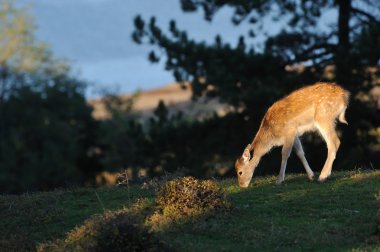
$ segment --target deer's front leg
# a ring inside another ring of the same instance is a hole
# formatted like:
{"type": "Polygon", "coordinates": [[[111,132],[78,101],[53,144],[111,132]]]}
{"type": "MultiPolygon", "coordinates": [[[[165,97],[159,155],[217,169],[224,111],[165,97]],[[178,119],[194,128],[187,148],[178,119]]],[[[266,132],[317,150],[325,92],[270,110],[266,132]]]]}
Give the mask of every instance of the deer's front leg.
{"type": "Polygon", "coordinates": [[[287,162],[287,161],[291,153],[294,141],[294,137],[288,137],[285,141],[282,148],[282,158],[280,172],[278,177],[277,184],[280,184],[284,181],[287,162]]]}
{"type": "Polygon", "coordinates": [[[302,163],[305,169],[309,179],[311,181],[313,180],[314,174],[309,165],[305,157],[305,156],[301,142],[299,138],[297,136],[295,139],[294,145],[294,149],[296,154],[302,163]]]}

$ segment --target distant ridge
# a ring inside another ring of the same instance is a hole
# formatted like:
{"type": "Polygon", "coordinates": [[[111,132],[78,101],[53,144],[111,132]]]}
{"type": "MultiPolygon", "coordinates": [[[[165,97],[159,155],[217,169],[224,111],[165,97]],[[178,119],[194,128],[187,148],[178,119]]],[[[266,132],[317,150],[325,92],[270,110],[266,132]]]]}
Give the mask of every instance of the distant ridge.
{"type": "MultiPolygon", "coordinates": [[[[133,111],[139,114],[143,120],[148,118],[153,115],[153,112],[161,99],[168,108],[170,115],[180,111],[184,112],[184,116],[188,117],[188,118],[201,120],[211,116],[215,113],[221,117],[230,111],[231,107],[218,101],[216,98],[211,99],[204,97],[199,98],[197,101],[193,101],[191,88],[189,84],[182,85],[182,86],[177,83],[173,83],[157,88],[140,92],[136,98],[133,107],[133,111]]],[[[103,120],[109,117],[109,115],[104,106],[102,99],[97,99],[89,100],[88,102],[94,109],[92,114],[95,119],[99,120],[103,120]]],[[[133,94],[128,94],[126,95],[120,95],[121,100],[130,98],[133,94]]]]}

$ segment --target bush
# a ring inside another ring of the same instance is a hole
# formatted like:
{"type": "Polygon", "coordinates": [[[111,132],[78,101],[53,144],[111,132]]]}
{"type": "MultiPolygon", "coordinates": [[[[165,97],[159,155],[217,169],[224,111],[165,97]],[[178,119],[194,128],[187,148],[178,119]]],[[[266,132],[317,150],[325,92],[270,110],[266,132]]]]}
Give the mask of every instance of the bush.
{"type": "Polygon", "coordinates": [[[114,252],[121,251],[169,251],[169,249],[164,242],[155,237],[152,233],[139,223],[139,219],[134,216],[127,210],[121,210],[114,212],[108,211],[101,215],[95,215],[89,219],[82,225],[69,232],[65,240],[58,240],[52,243],[43,244],[38,247],[37,251],[80,251],[87,252],[100,251],[114,252]]]}
{"type": "Polygon", "coordinates": [[[209,180],[200,181],[192,177],[185,177],[170,181],[163,185],[159,188],[156,202],[159,210],[165,217],[169,217],[173,219],[181,219],[184,217],[193,217],[217,211],[223,211],[230,208],[230,204],[227,199],[224,191],[215,181],[209,180]]]}
{"type": "Polygon", "coordinates": [[[0,118],[1,122],[0,131],[0,193],[18,193],[27,191],[46,190],[54,188],[80,184],[91,178],[94,173],[100,170],[100,166],[97,160],[98,156],[93,150],[96,145],[96,138],[97,124],[91,116],[92,109],[86,104],[82,84],[67,77],[52,79],[50,84],[37,82],[32,84],[43,85],[36,90],[32,87],[25,87],[15,88],[6,100],[0,104],[0,118]]]}

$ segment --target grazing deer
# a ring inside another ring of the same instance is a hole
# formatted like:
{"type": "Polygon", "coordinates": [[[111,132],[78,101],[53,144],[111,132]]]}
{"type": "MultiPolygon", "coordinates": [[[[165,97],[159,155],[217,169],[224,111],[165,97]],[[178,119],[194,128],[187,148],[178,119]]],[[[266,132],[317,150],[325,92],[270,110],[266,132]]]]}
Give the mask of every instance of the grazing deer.
{"type": "Polygon", "coordinates": [[[333,163],[340,144],[340,141],[335,130],[335,122],[337,118],[342,123],[348,124],[345,118],[345,111],[348,105],[349,97],[350,93],[335,83],[316,83],[293,92],[289,95],[273,104],[266,113],[262,121],[259,129],[252,143],[246,147],[241,157],[236,161],[235,166],[240,187],[248,187],[254,172],[262,156],[266,154],[274,146],[282,146],[282,161],[277,183],[280,184],[284,181],[287,162],[293,147],[297,155],[301,161],[307,173],[309,180],[313,180],[314,174],[305,157],[303,149],[299,137],[306,132],[318,131],[326,142],[328,150],[328,155],[318,180],[323,181],[330,176],[333,163]],[[254,151],[251,159],[250,151],[254,151]]]}

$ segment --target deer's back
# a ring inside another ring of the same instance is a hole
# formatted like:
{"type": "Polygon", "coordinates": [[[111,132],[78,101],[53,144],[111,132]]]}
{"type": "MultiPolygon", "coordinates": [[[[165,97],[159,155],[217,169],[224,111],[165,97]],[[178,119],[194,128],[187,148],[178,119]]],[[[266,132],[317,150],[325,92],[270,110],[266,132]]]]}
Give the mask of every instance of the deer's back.
{"type": "Polygon", "coordinates": [[[314,129],[316,120],[320,118],[328,120],[335,120],[341,111],[347,107],[349,93],[338,85],[331,83],[316,83],[316,84],[302,88],[293,92],[287,96],[273,104],[268,110],[263,119],[261,127],[265,130],[270,130],[274,136],[280,136],[286,134],[286,131],[293,130],[297,130],[301,134],[306,131],[310,131],[314,129]]]}

